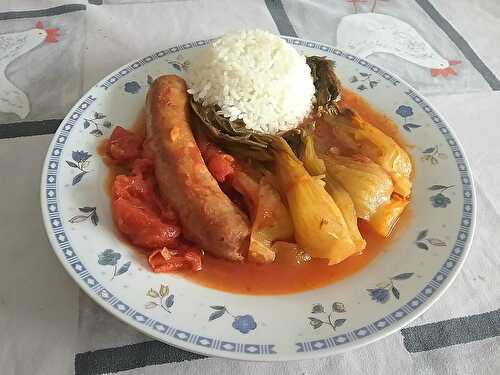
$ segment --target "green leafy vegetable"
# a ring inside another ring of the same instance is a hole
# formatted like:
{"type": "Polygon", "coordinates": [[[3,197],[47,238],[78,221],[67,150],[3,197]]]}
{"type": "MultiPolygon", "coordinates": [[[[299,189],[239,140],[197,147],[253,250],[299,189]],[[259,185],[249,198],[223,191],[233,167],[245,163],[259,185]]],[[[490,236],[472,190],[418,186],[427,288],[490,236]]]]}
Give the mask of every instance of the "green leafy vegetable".
{"type": "Polygon", "coordinates": [[[331,115],[337,115],[340,111],[336,102],[340,99],[341,91],[341,85],[334,71],[333,63],[324,57],[314,56],[306,57],[306,62],[310,67],[314,85],[316,90],[315,93],[316,102],[315,106],[318,116],[326,112],[331,115]]]}
{"type": "Polygon", "coordinates": [[[244,122],[240,120],[231,121],[219,113],[220,108],[215,105],[203,105],[191,98],[191,106],[205,127],[209,136],[221,146],[231,153],[235,153],[236,155],[262,161],[268,161],[272,160],[272,156],[266,151],[273,138],[272,135],[262,133],[246,128],[244,122]]]}

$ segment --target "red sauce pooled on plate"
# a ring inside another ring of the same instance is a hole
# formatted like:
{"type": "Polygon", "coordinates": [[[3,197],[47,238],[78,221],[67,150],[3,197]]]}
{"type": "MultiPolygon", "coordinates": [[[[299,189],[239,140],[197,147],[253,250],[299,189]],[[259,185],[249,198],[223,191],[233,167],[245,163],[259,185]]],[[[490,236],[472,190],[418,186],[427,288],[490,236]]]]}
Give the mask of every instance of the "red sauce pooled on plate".
{"type": "MultiPolygon", "coordinates": [[[[368,245],[362,254],[350,257],[337,265],[328,266],[326,260],[314,259],[308,262],[300,264],[294,264],[288,261],[281,262],[279,256],[274,263],[261,265],[249,263],[237,263],[217,258],[205,253],[202,259],[202,270],[195,272],[188,270],[182,270],[177,273],[198,284],[211,288],[234,293],[258,295],[270,295],[285,294],[310,290],[324,286],[347,277],[363,268],[372,261],[375,257],[386,249],[389,243],[398,237],[398,229],[393,233],[389,239],[385,239],[372,231],[367,224],[360,220],[358,224],[361,233],[368,245]]],[[[362,98],[350,91],[343,89],[341,105],[355,111],[364,119],[394,138],[402,146],[407,148],[399,134],[398,127],[387,116],[376,111],[362,98]]],[[[123,168],[112,162],[106,154],[107,145],[102,145],[100,152],[110,170],[108,184],[110,194],[115,176],[124,172],[123,168]]],[[[141,115],[133,128],[133,132],[143,138],[146,119],[141,115]]],[[[403,214],[398,224],[399,229],[407,224],[411,215],[409,206],[403,214]]],[[[319,121],[317,130],[322,137],[327,136],[328,132],[323,130],[319,121]]]]}

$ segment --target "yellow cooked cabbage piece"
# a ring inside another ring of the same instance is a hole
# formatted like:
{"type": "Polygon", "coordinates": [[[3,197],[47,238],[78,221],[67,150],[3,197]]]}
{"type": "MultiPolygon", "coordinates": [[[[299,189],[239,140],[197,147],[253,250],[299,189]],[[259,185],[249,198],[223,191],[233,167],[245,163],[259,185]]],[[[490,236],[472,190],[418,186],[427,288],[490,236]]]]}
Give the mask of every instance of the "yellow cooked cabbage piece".
{"type": "Polygon", "coordinates": [[[303,138],[304,150],[302,156],[302,160],[305,168],[310,175],[313,176],[323,175],[325,172],[325,166],[323,160],[319,158],[316,152],[314,143],[314,139],[312,135],[307,135],[303,138]]]}
{"type": "Polygon", "coordinates": [[[391,234],[392,231],[409,202],[409,201],[401,198],[397,196],[393,196],[391,200],[385,204],[380,207],[371,217],[369,221],[370,226],[379,234],[382,236],[387,237],[391,234]]]}
{"type": "Polygon", "coordinates": [[[333,126],[332,130],[339,141],[352,150],[368,157],[381,166],[388,172],[392,179],[394,184],[394,191],[404,197],[408,197],[411,193],[412,184],[410,180],[410,176],[412,171],[412,165],[409,155],[390,137],[374,126],[365,121],[355,113],[349,110],[344,110],[340,115],[336,116],[325,115],[324,118],[333,126]]]}
{"type": "Polygon", "coordinates": [[[275,252],[272,248],[273,242],[279,240],[288,240],[293,239],[294,230],[292,221],[289,213],[282,201],[279,193],[265,178],[261,178],[259,183],[243,172],[239,171],[235,171],[232,182],[234,188],[242,194],[250,208],[252,219],[252,225],[249,248],[247,258],[250,261],[256,263],[269,263],[274,261],[275,257],[275,252]]]}
{"type": "Polygon", "coordinates": [[[332,197],[342,213],[353,240],[356,246],[356,250],[360,252],[366,248],[366,242],[359,231],[357,223],[357,214],[352,200],[350,196],[340,183],[331,178],[326,178],[326,190],[332,197]]]}
{"type": "Polygon", "coordinates": [[[313,257],[329,259],[329,264],[337,264],[358,251],[352,239],[343,215],[332,198],[321,185],[316,182],[307,171],[283,138],[277,136],[272,144],[277,175],[281,191],[286,198],[293,223],[296,242],[305,252],[313,257]]]}
{"type": "Polygon", "coordinates": [[[323,156],[327,171],[328,178],[339,183],[348,193],[352,200],[358,217],[367,220],[373,215],[380,206],[390,201],[391,195],[393,191],[393,184],[391,179],[387,172],[377,164],[365,157],[358,157],[354,158],[328,154],[323,156]]]}

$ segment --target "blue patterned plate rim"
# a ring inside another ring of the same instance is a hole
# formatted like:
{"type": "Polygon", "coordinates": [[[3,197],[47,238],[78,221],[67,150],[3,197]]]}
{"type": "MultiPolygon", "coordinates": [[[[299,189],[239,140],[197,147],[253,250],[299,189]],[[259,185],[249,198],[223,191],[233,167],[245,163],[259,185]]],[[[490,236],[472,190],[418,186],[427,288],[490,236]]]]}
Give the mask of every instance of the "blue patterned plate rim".
{"type": "Polygon", "coordinates": [[[125,302],[114,296],[102,285],[94,275],[90,275],[74,251],[64,229],[64,223],[61,219],[57,190],[57,183],[50,182],[52,177],[57,178],[65,141],[80,116],[96,99],[91,93],[97,86],[106,90],[129,73],[159,58],[184,50],[206,46],[214,40],[199,40],[171,47],[130,63],[124,65],[111,74],[107,76],[85,94],[68,113],[55,134],[49,147],[42,171],[41,182],[41,205],[44,222],[48,237],[56,255],[75,282],[95,301],[108,312],[147,335],[177,347],[201,354],[251,361],[272,361],[295,360],[323,357],[328,355],[341,353],[373,342],[387,336],[408,324],[427,310],[446,291],[458,274],[470,250],[476,223],[476,193],[470,167],[460,142],[439,113],[428,104],[428,100],[417,92],[413,87],[395,75],[369,62],[322,43],[287,36],[283,37],[290,44],[331,54],[351,61],[371,70],[395,86],[402,84],[408,89],[405,94],[422,107],[442,133],[454,156],[461,179],[462,189],[470,194],[465,196],[461,220],[469,219],[469,225],[461,226],[451,252],[440,270],[418,295],[392,313],[365,326],[334,336],[321,339],[294,343],[297,351],[293,352],[280,353],[274,344],[260,344],[228,342],[214,338],[209,338],[176,329],[164,323],[151,319],[137,311],[127,310],[123,313],[117,306],[128,306],[125,302]],[[69,259],[63,252],[70,250],[74,252],[69,259]],[[90,279],[95,282],[92,287],[85,281],[90,279]],[[145,321],[132,319],[140,315],[145,321]],[[439,283],[434,282],[437,276],[441,277],[439,283]],[[57,228],[52,223],[59,221],[57,228]],[[419,301],[415,306],[411,303],[415,301],[419,301]],[[211,344],[206,345],[203,340],[211,344]]]}

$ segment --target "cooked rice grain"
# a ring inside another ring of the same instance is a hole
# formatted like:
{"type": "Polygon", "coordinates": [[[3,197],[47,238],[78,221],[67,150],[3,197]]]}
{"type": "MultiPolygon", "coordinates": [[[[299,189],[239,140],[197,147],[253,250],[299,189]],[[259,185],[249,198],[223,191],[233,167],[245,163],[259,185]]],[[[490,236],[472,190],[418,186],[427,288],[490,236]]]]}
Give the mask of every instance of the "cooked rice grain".
{"type": "Polygon", "coordinates": [[[303,56],[278,36],[262,30],[253,30],[226,34],[207,48],[203,49],[192,63],[187,75],[188,88],[195,100],[207,105],[218,105],[221,109],[221,113],[232,120],[240,119],[244,121],[247,127],[262,132],[273,134],[296,127],[310,112],[315,90],[310,70],[303,56]]]}

